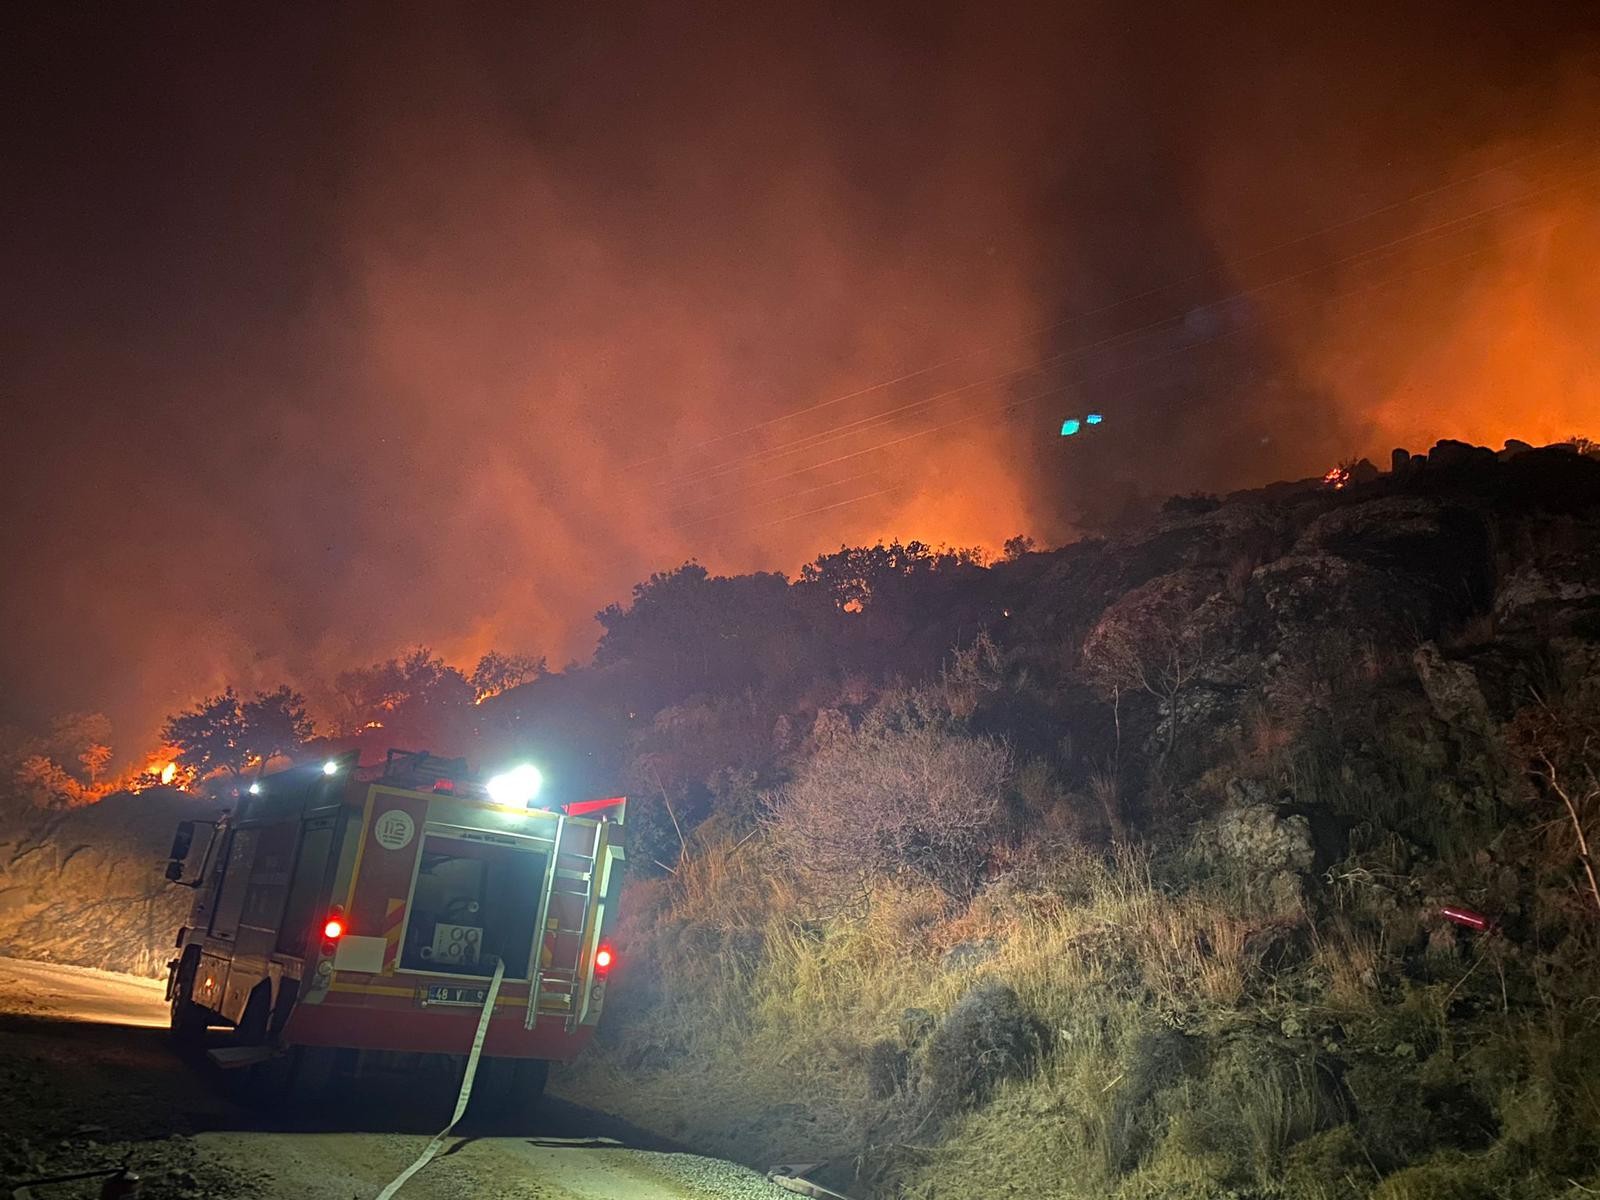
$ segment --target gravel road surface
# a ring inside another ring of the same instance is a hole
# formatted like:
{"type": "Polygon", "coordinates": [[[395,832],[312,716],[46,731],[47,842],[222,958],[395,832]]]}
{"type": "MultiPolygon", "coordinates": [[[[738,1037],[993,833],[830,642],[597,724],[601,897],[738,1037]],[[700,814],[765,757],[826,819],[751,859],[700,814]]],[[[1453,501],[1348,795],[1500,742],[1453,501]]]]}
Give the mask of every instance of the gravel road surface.
{"type": "MultiPolygon", "coordinates": [[[[285,1196],[315,1200],[361,1200],[373,1196],[416,1157],[447,1117],[455,1096],[442,1089],[425,1104],[398,1097],[392,1085],[376,1095],[352,1095],[347,1108],[312,1114],[270,1114],[238,1103],[214,1071],[178,1059],[165,1042],[166,1007],[160,982],[81,968],[0,958],[0,1178],[8,1189],[30,1177],[128,1163],[145,1179],[146,1200],[285,1196]]],[[[396,1200],[513,1200],[793,1200],[747,1167],[675,1151],[600,1115],[552,1099],[537,1126],[522,1136],[476,1136],[467,1129],[401,1189],[396,1200]]],[[[72,1200],[97,1194],[92,1183],[35,1188],[37,1200],[72,1200]]]]}

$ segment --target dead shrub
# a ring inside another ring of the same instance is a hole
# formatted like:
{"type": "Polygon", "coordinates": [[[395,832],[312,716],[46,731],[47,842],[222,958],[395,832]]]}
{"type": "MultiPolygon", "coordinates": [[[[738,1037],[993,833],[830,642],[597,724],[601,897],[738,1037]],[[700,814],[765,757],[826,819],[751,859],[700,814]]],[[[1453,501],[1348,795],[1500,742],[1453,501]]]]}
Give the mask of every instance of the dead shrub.
{"type": "Polygon", "coordinates": [[[769,818],[773,842],[780,856],[825,904],[838,908],[861,904],[876,882],[909,876],[934,884],[949,898],[970,898],[981,878],[987,850],[1001,837],[1005,818],[1004,803],[1014,767],[1010,749],[992,738],[970,736],[914,696],[890,699],[873,711],[859,730],[841,735],[820,746],[776,799],[769,818]]]}

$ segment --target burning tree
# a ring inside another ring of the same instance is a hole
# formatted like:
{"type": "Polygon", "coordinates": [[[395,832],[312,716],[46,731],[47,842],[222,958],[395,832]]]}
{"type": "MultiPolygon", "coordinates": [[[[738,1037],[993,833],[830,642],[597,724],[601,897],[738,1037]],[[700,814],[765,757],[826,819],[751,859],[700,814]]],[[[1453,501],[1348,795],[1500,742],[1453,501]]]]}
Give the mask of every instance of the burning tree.
{"type": "Polygon", "coordinates": [[[482,656],[468,679],[475,692],[474,703],[479,703],[549,673],[546,659],[542,656],[511,654],[491,650],[482,656]]]}
{"type": "Polygon", "coordinates": [[[436,741],[453,744],[463,723],[468,722],[475,697],[474,686],[460,669],[451,665],[425,647],[419,647],[404,656],[339,674],[335,686],[349,708],[348,726],[353,729],[384,729],[392,744],[436,741]]]}
{"type": "Polygon", "coordinates": [[[220,772],[236,775],[248,764],[267,761],[276,755],[291,753],[311,737],[315,728],[306,713],[304,698],[285,685],[272,692],[259,692],[249,699],[241,699],[230,686],[221,694],[203,699],[196,707],[168,718],[162,730],[162,739],[176,751],[174,759],[178,771],[199,779],[220,772]]]}
{"type": "Polygon", "coordinates": [[[292,753],[314,736],[314,724],[307,715],[303,696],[284,685],[272,692],[261,692],[239,705],[242,733],[239,741],[247,762],[268,762],[276,755],[292,753]]]}

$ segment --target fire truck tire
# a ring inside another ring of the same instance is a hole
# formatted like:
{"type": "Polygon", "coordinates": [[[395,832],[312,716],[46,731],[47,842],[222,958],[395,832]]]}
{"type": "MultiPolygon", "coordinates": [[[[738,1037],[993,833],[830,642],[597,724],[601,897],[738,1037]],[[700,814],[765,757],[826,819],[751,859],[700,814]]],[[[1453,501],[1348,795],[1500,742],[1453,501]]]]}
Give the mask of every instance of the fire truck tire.
{"type": "Polygon", "coordinates": [[[469,1105],[469,1113],[474,1120],[490,1123],[497,1127],[514,1128],[525,1126],[536,1117],[547,1081],[549,1066],[548,1061],[528,1059],[486,1058],[480,1063],[469,1105]]]}
{"type": "Polygon", "coordinates": [[[186,964],[180,966],[173,985],[169,1009],[169,1027],[173,1041],[181,1048],[190,1049],[199,1045],[210,1022],[210,1011],[192,1001],[193,968],[185,969],[186,964]]]}

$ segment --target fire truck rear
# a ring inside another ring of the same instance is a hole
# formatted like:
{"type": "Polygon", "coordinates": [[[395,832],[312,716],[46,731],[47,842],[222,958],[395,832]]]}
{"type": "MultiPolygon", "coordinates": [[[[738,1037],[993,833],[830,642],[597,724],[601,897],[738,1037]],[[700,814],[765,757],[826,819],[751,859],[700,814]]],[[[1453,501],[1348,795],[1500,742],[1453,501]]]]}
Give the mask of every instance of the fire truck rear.
{"type": "Polygon", "coordinates": [[[482,1050],[490,1075],[504,1079],[524,1103],[537,1099],[550,1061],[572,1060],[593,1037],[614,956],[608,942],[621,886],[623,798],[584,801],[553,810],[531,806],[539,776],[530,766],[478,784],[461,761],[392,751],[380,768],[358,768],[354,755],[265,775],[252,784],[235,812],[217,821],[197,853],[194,821],[178,826],[167,878],[197,890],[190,919],[178,933],[167,985],[174,1035],[195,1041],[209,1025],[232,1026],[231,1044],[210,1052],[223,1067],[285,1060],[291,1072],[323,1077],[340,1062],[360,1062],[359,1052],[466,1055],[499,967],[502,975],[482,1050]]]}

